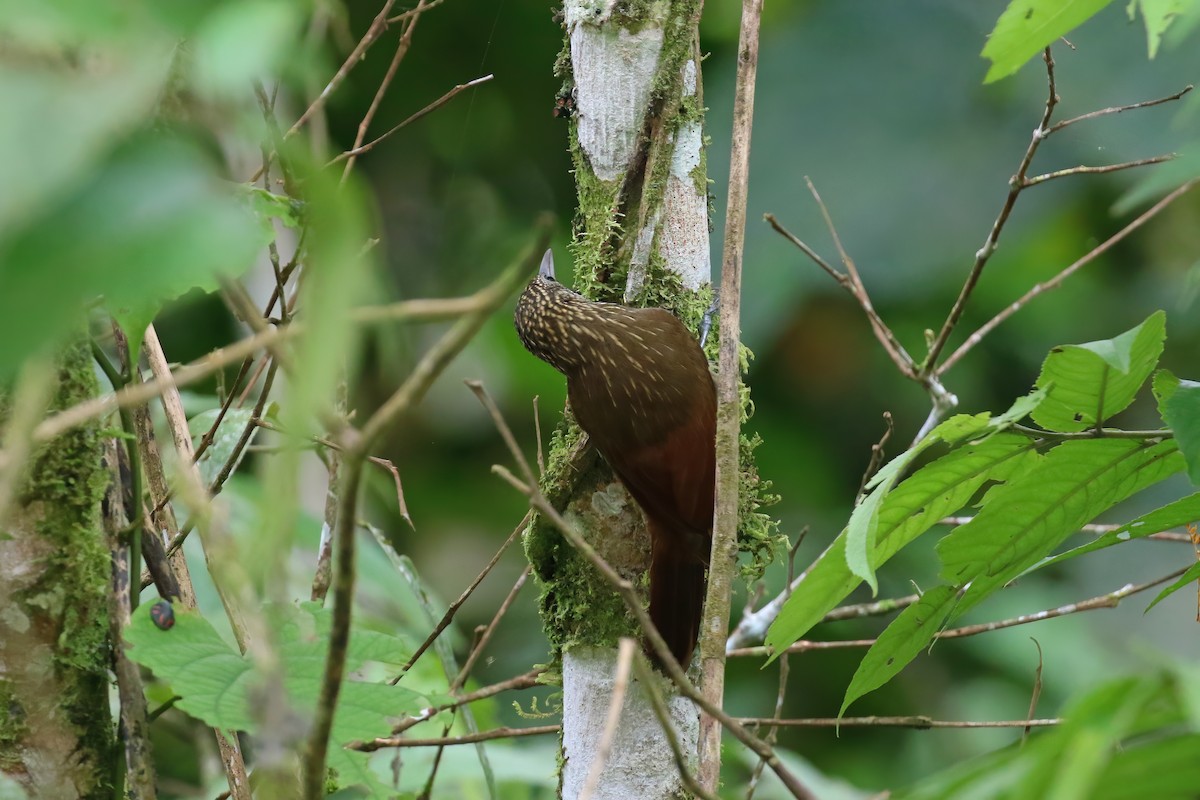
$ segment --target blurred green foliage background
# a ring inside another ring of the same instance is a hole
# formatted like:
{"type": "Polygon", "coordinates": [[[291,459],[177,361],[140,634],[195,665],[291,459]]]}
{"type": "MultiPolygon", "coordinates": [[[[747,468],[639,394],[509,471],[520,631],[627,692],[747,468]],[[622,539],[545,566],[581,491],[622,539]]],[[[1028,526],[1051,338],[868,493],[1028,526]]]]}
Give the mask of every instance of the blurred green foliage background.
{"type": "MultiPolygon", "coordinates": [[[[1005,2],[796,0],[766,4],[754,132],[743,304],[744,341],[756,355],[748,377],[757,411],[747,426],[763,435],[759,466],[783,501],[772,510],[792,539],[808,527],[795,562],[800,569],[842,529],[887,410],[897,427],[887,449],[893,456],[910,441],[929,410],[925,394],[896,373],[851,298],[759,219],[768,211],[833,262],[837,254],[803,180],[814,180],[882,315],[912,353],[924,353],[925,330],[939,327],[1000,206],[1046,100],[1045,71],[1034,61],[1013,78],[985,86],[980,51],[1005,2]]],[[[449,0],[425,14],[367,138],[388,129],[456,85],[489,73],[495,76],[363,155],[355,169],[373,191],[383,267],[370,301],[464,295],[488,283],[526,240],[536,212],[550,208],[560,221],[554,248],[564,269],[574,200],[564,121],[551,114],[560,82],[551,72],[563,35],[547,4],[449,0]]],[[[412,527],[399,519],[391,477],[372,472],[370,515],[414,561],[428,586],[447,600],[456,597],[522,517],[525,502],[488,470],[509,459],[491,423],[461,381],[480,378],[498,398],[526,451],[536,450],[533,398],[538,397],[543,439],[562,417],[562,377],[520,348],[507,313],[497,314],[380,452],[400,469],[412,527]]],[[[1044,354],[1056,344],[1111,337],[1161,307],[1169,313],[1165,367],[1194,379],[1200,360],[1200,197],[1192,195],[999,329],[946,377],[963,411],[1001,410],[1032,385],[1044,354]]],[[[1200,657],[1191,598],[1181,592],[1143,618],[1140,598],[1112,610],[940,644],[885,689],[859,702],[851,714],[925,714],[948,719],[1010,719],[1025,716],[1041,643],[1045,683],[1039,715],[1053,716],[1068,693],[1165,652],[1200,657]]],[[[334,71],[378,10],[377,2],[328,7],[328,26],[306,29],[308,8],[277,3],[227,4],[207,17],[168,19],[171,35],[199,35],[192,74],[173,119],[194,145],[180,169],[202,172],[224,158],[226,177],[244,181],[256,168],[254,99],[243,76],[276,70],[286,76],[278,107],[285,128],[334,71]]],[[[129,44],[125,82],[53,94],[6,73],[14,117],[50,127],[5,127],[9,201],[77,181],[70,164],[130,143],[124,132],[155,114],[162,68],[172,62],[163,21],[136,16],[89,21],[129,44]],[[61,173],[21,173],[21,153],[30,137],[65,163],[61,173]],[[72,143],[72,125],[104,131],[108,114],[110,133],[72,143]],[[149,28],[164,50],[135,47],[149,28]]],[[[1112,210],[1137,173],[1052,180],[1024,194],[950,346],[1040,280],[1048,279],[1128,221],[1112,210]]],[[[1117,3],[1055,47],[1061,118],[1174,93],[1200,77],[1200,48],[1171,40],[1148,61],[1143,29],[1117,3]]],[[[899,784],[1019,737],[1016,731],[949,732],[848,729],[784,731],[779,740],[824,771],[871,790],[899,784]]],[[[1181,102],[1080,124],[1046,143],[1032,171],[1118,162],[1174,151],[1200,139],[1200,102],[1191,95],[1181,102]]],[[[1145,542],[1101,553],[1021,584],[974,614],[981,621],[1053,607],[1158,575],[1195,557],[1187,546],[1145,542]]],[[[702,25],[715,254],[720,252],[738,16],[736,3],[709,1],[702,25]]],[[[351,405],[362,419],[402,381],[441,328],[385,325],[370,327],[351,371],[351,405]]],[[[219,300],[193,291],[170,306],[157,322],[168,356],[184,362],[227,343],[240,331],[219,300]]],[[[312,126],[312,138],[332,154],[347,148],[391,60],[394,38],[370,50],[312,126]]],[[[793,657],[786,716],[833,716],[861,651],[841,650],[793,657]]],[[[506,619],[476,676],[484,684],[516,674],[547,658],[530,585],[506,619]]],[[[362,602],[372,624],[421,630],[425,623],[381,554],[366,553],[362,602]]],[[[776,692],[776,671],[747,659],[731,662],[726,705],[735,714],[769,715],[776,692]]],[[[459,614],[459,647],[492,615],[525,563],[513,549],[459,614]]],[[[881,572],[881,597],[908,594],[936,574],[931,538],[904,551],[881,572]]],[[[547,783],[555,766],[551,743],[512,744],[507,769],[547,783]]],[[[315,459],[306,477],[306,542],[314,544],[325,483],[315,459]]],[[[815,635],[838,639],[872,636],[884,623],[869,620],[824,626],[815,635]]],[[[232,486],[235,499],[256,497],[254,454],[232,486]]],[[[1152,404],[1139,404],[1122,421],[1130,428],[1156,427],[1152,404]]],[[[781,591],[787,568],[777,563],[765,578],[767,598],[781,591]]],[[[248,281],[261,292],[272,288],[269,265],[258,264],[248,281]]],[[[1119,521],[1168,498],[1131,501],[1119,521]]],[[[213,381],[192,398],[198,411],[219,386],[213,381]]],[[[515,709],[497,706],[497,722],[521,723],[515,709]]],[[[449,762],[467,771],[471,755],[460,747],[449,762]]],[[[20,301],[13,283],[4,283],[10,305],[20,301]]],[[[243,240],[222,243],[235,259],[243,240]]],[[[301,582],[312,566],[297,557],[301,582]]]]}
{"type": "MultiPolygon", "coordinates": [[[[748,426],[763,435],[759,466],[784,500],[773,510],[791,537],[810,526],[795,563],[801,567],[841,530],[887,409],[896,418],[891,455],[910,441],[929,409],[923,391],[901,378],[876,343],[854,301],[759,219],[769,211],[833,262],[837,255],[803,178],[814,180],[881,313],[913,353],[923,352],[924,330],[939,327],[997,211],[1046,101],[1045,71],[1036,61],[1011,79],[984,87],[980,48],[1005,3],[912,2],[903,4],[859,1],[770,3],[765,7],[753,146],[743,308],[744,339],[756,355],[749,375],[756,411],[748,426]]],[[[550,115],[557,83],[549,71],[562,33],[536,3],[446,6],[424,17],[378,125],[401,119],[454,84],[493,72],[496,80],[463,96],[361,162],[377,193],[395,296],[449,295],[485,283],[537,209],[553,207],[562,221],[561,255],[574,200],[563,123],[550,115]]],[[[506,318],[499,317],[440,381],[415,422],[392,445],[416,528],[404,541],[427,580],[453,596],[522,512],[522,502],[486,472],[506,457],[490,424],[460,381],[480,377],[499,395],[527,450],[534,450],[531,398],[539,395],[544,434],[558,420],[564,385],[557,374],[521,350],[506,318]]],[[[1193,196],[996,331],[947,377],[964,411],[1000,410],[1030,387],[1050,346],[1113,336],[1161,307],[1169,313],[1166,367],[1194,374],[1200,329],[1195,303],[1200,201],[1193,196]]],[[[1039,641],[1046,656],[1041,713],[1052,715],[1069,692],[1162,650],[1196,656],[1192,600],[1181,595],[1144,618],[1136,598],[1115,610],[939,645],[888,688],[860,702],[850,713],[923,713],[945,718],[1019,718],[1027,711],[1039,641]]],[[[1024,195],[951,345],[1040,280],[1047,279],[1125,224],[1111,209],[1137,176],[1126,173],[1051,182],[1024,195]]],[[[1150,62],[1143,29],[1114,5],[1055,48],[1061,118],[1174,93],[1200,77],[1200,50],[1170,45],[1150,62]]],[[[781,741],[824,769],[866,788],[893,785],[1014,739],[1015,732],[915,732],[843,729],[782,733],[781,741]]],[[[1190,100],[1075,126],[1043,147],[1032,171],[1119,162],[1177,150],[1196,137],[1199,104],[1190,100]]],[[[1193,557],[1187,547],[1145,543],[1129,553],[1108,552],[1017,588],[975,614],[979,620],[1035,611],[1115,589],[1193,557]]],[[[710,175],[715,202],[713,252],[719,254],[738,18],[735,3],[708,3],[702,25],[710,175]]],[[[860,651],[832,651],[793,658],[788,716],[833,716],[860,651]]],[[[373,342],[364,360],[358,401],[365,406],[402,378],[430,334],[405,330],[373,342]]],[[[498,679],[543,656],[530,593],[526,593],[483,675],[498,679]]],[[[388,60],[375,52],[335,102],[330,128],[336,141],[348,142],[388,60]]],[[[768,714],[775,692],[775,671],[746,661],[732,663],[727,705],[739,714],[768,714]]],[[[935,575],[932,541],[905,551],[882,571],[881,596],[906,594],[935,575]]],[[[485,623],[522,565],[514,552],[465,609],[464,622],[485,623]]],[[[846,639],[874,635],[881,622],[828,625],[817,634],[846,639]]],[[[1131,410],[1126,425],[1155,425],[1152,406],[1131,410]]],[[[767,575],[768,598],[782,587],[786,569],[780,564],[767,575]]],[[[373,7],[364,3],[351,26],[364,26],[373,7]]]]}

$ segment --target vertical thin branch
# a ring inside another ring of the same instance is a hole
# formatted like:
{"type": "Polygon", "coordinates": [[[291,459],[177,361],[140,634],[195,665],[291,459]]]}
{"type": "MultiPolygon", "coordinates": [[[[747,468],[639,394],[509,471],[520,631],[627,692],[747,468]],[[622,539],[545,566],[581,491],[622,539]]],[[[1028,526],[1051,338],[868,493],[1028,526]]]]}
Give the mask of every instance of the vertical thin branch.
{"type": "Polygon", "coordinates": [[[359,446],[346,447],[342,479],[341,498],[335,542],[336,552],[334,583],[334,596],[329,647],[316,712],[303,763],[303,795],[306,800],[319,800],[324,797],[325,767],[331,728],[343,677],[349,638],[355,576],[355,526],[359,489],[365,459],[359,446]]]}
{"type": "Polygon", "coordinates": [[[131,608],[131,582],[129,548],[122,535],[130,523],[125,511],[120,463],[121,446],[112,438],[105,442],[105,460],[111,475],[103,506],[103,521],[112,557],[110,590],[108,594],[109,628],[112,647],[113,668],[120,702],[120,736],[124,752],[124,796],[138,800],[154,800],[156,796],[155,775],[147,728],[147,712],[143,684],[138,666],[129,660],[125,653],[124,632],[130,622],[131,608]]]}
{"type": "MultiPolygon", "coordinates": [[[[736,557],[740,475],[739,454],[741,407],[740,392],[740,297],[750,150],[762,0],[743,0],[738,52],[730,174],[722,267],[716,456],[717,507],[715,513],[709,577],[700,641],[702,693],[713,706],[720,707],[723,700],[725,657],[724,641],[728,627],[733,574],[736,557]]],[[[699,781],[706,791],[716,792],[720,771],[720,723],[712,715],[701,715],[699,753],[699,781]]]]}

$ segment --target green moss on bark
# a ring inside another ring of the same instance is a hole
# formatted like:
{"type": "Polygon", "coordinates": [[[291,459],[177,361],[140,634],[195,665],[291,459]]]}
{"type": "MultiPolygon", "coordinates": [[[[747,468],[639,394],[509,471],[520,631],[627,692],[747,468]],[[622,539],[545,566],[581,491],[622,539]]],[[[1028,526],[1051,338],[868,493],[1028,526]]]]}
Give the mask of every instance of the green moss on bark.
{"type": "MultiPolygon", "coordinates": [[[[642,230],[662,207],[673,153],[685,125],[703,124],[705,112],[697,62],[697,94],[684,95],[684,65],[696,56],[696,24],[701,0],[622,0],[614,5],[606,25],[623,28],[634,34],[652,24],[663,28],[663,45],[649,98],[640,156],[633,159],[631,173],[608,182],[596,176],[577,138],[578,119],[571,119],[569,137],[578,197],[572,247],[575,289],[589,299],[622,302],[636,232],[642,230]]],[[[525,534],[525,548],[542,588],[540,607],[547,634],[556,657],[564,647],[581,644],[609,647],[620,637],[638,630],[616,592],[563,538],[558,529],[536,516],[525,534]]],[[[581,433],[569,415],[552,435],[542,489],[548,500],[567,515],[590,541],[624,537],[629,514],[592,514],[588,508],[605,502],[613,473],[593,454],[580,453],[581,433]]],[[[753,576],[761,573],[778,551],[777,523],[761,510],[776,500],[758,474],[753,457],[757,436],[741,437],[740,547],[748,554],[742,573],[753,576]]],[[[695,332],[713,301],[711,285],[694,292],[683,288],[679,275],[667,267],[656,241],[651,246],[645,279],[633,304],[668,308],[695,332]]],[[[576,86],[568,40],[555,62],[555,74],[563,79],[564,97],[576,86]]],[[[698,164],[689,174],[698,194],[707,197],[706,140],[698,164]]],[[[705,347],[711,362],[716,360],[717,338],[715,329],[705,347]]],[[[743,387],[743,419],[753,413],[748,391],[743,387]]],[[[640,511],[630,502],[632,515],[640,525],[640,511]]],[[[636,570],[621,570],[623,574],[636,575],[636,570]]]]}
{"type": "MultiPolygon", "coordinates": [[[[107,478],[97,425],[91,424],[71,430],[35,451],[13,510],[12,536],[30,539],[32,551],[41,553],[30,581],[12,594],[13,606],[8,613],[26,616],[29,630],[49,652],[54,714],[68,721],[78,745],[74,758],[78,771],[72,782],[88,797],[109,797],[109,768],[114,745],[108,698],[110,654],[106,603],[110,557],[100,530],[99,509],[107,478]]],[[[81,340],[62,351],[58,364],[58,385],[50,411],[65,409],[98,394],[89,346],[81,340]]],[[[9,686],[0,721],[0,746],[9,752],[19,750],[25,703],[22,685],[9,686]],[[10,737],[18,737],[14,748],[7,747],[10,737]]]]}

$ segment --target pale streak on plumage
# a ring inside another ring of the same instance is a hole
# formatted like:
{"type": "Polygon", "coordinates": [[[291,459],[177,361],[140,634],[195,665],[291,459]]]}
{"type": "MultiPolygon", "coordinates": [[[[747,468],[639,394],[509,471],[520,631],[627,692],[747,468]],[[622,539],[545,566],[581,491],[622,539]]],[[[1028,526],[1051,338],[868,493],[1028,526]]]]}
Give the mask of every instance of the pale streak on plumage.
{"type": "MultiPolygon", "coordinates": [[[[568,396],[576,419],[644,512],[651,540],[650,614],[678,659],[688,661],[694,648],[702,607],[714,499],[715,390],[704,354],[692,334],[671,314],[661,309],[638,309],[589,301],[552,280],[552,268],[530,284],[520,298],[514,317],[518,333],[526,349],[567,376],[568,396]]],[[[549,253],[542,264],[551,264],[549,253]]]]}

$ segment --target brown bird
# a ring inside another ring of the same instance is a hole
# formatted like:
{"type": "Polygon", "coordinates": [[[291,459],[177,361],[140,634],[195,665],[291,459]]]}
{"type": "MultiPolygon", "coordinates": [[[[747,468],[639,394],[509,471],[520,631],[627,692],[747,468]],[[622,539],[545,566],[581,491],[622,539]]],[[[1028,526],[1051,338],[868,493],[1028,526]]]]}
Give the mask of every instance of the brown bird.
{"type": "Polygon", "coordinates": [[[526,349],[567,376],[568,399],[579,424],[644,512],[652,547],[649,615],[673,654],[686,670],[696,643],[705,592],[705,570],[708,565],[714,506],[716,399],[714,383],[702,348],[681,321],[661,308],[636,308],[588,300],[554,280],[552,252],[546,251],[539,273],[518,299],[514,324],[526,349]]]}

